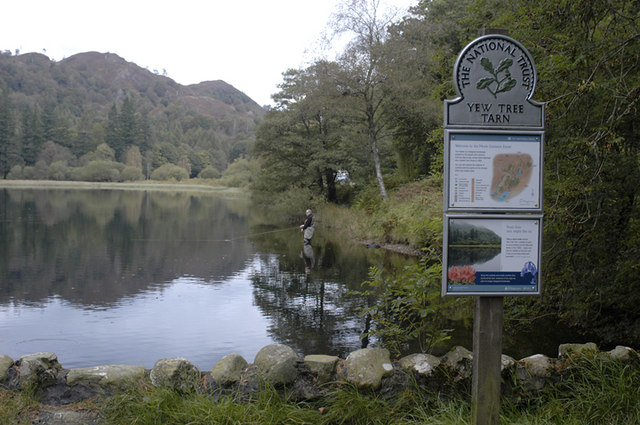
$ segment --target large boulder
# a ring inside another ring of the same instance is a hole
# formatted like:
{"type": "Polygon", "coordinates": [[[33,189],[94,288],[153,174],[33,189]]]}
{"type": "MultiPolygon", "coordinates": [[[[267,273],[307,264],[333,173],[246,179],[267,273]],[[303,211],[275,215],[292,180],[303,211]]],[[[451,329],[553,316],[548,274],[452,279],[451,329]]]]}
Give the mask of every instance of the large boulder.
{"type": "Polygon", "coordinates": [[[294,382],[297,377],[297,364],[300,359],[293,349],[285,345],[279,344],[272,344],[262,348],[256,355],[254,362],[257,369],[257,373],[270,383],[274,385],[286,385],[294,382]]]}
{"type": "Polygon", "coordinates": [[[123,388],[131,384],[144,378],[146,372],[144,367],[131,365],[103,365],[94,367],[74,368],[70,369],[67,375],[66,380],[67,385],[75,385],[81,382],[95,383],[102,387],[107,388],[114,387],[123,388]]]}
{"type": "Polygon", "coordinates": [[[6,355],[0,355],[0,386],[7,378],[9,369],[13,366],[14,362],[14,360],[10,357],[6,355]]]}
{"type": "Polygon", "coordinates": [[[346,380],[359,388],[368,389],[376,389],[380,388],[383,377],[393,373],[393,367],[391,363],[389,350],[381,348],[364,348],[351,353],[344,362],[346,373],[346,380]]]}
{"type": "Polygon", "coordinates": [[[210,372],[211,376],[219,385],[224,386],[232,385],[240,381],[243,370],[247,367],[248,363],[240,354],[229,354],[218,361],[214,366],[210,372]]]}
{"type": "Polygon", "coordinates": [[[18,371],[18,387],[24,389],[32,387],[45,387],[56,384],[58,374],[62,368],[57,358],[56,354],[49,352],[38,352],[40,353],[29,354],[21,357],[17,363],[18,371]]]}
{"type": "Polygon", "coordinates": [[[184,358],[178,357],[169,359],[161,359],[156,362],[150,373],[150,378],[153,385],[157,387],[167,387],[184,392],[191,392],[198,388],[200,377],[200,373],[196,366],[184,358]]]}

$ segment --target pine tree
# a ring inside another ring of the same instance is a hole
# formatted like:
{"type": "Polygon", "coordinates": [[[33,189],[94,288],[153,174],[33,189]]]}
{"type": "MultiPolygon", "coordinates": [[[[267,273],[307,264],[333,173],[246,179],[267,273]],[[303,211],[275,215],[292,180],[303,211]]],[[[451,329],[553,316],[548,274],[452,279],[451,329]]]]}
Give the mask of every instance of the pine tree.
{"type": "Polygon", "coordinates": [[[21,131],[22,157],[26,165],[30,166],[35,165],[38,153],[44,141],[44,133],[39,111],[37,107],[32,108],[26,107],[21,116],[21,131]]]}
{"type": "Polygon", "coordinates": [[[0,92],[0,173],[5,179],[12,165],[16,165],[20,160],[19,154],[20,152],[15,135],[15,126],[13,114],[13,106],[11,101],[6,93],[0,92]]]}

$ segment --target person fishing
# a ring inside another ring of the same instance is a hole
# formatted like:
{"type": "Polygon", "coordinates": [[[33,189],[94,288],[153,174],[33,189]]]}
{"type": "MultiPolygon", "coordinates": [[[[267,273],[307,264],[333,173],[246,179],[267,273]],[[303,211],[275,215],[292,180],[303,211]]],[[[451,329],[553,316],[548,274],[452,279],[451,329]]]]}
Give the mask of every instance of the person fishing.
{"type": "Polygon", "coordinates": [[[311,209],[306,209],[306,219],[304,224],[300,225],[301,232],[303,232],[304,238],[304,245],[310,244],[315,230],[315,220],[311,209]]]}

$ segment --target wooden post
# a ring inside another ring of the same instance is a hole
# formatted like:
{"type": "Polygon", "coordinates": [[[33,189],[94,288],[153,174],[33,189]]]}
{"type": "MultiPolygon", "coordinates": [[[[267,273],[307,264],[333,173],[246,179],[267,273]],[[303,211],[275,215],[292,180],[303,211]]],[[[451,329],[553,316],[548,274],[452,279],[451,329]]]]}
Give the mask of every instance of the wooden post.
{"type": "Polygon", "coordinates": [[[474,310],[472,380],[472,425],[499,425],[500,419],[501,371],[503,308],[503,297],[496,296],[490,297],[477,296],[475,300],[474,310]]]}

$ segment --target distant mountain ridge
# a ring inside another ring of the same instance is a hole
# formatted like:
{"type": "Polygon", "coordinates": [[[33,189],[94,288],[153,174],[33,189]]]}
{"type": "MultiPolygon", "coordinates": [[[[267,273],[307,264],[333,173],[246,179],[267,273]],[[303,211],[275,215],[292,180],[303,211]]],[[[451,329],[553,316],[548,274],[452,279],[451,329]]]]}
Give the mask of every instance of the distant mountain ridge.
{"type": "Polygon", "coordinates": [[[134,92],[147,97],[154,106],[163,101],[171,101],[194,105],[193,98],[201,98],[203,103],[198,105],[200,113],[218,115],[222,112],[217,109],[229,109],[228,105],[235,106],[243,105],[239,112],[260,115],[264,113],[263,108],[245,94],[222,80],[209,81],[188,85],[181,85],[167,76],[159,75],[128,61],[113,53],[86,52],[76,54],[57,62],[40,53],[28,53],[16,56],[0,55],[0,79],[15,91],[19,91],[29,95],[53,87],[64,90],[70,87],[85,87],[89,91],[103,95],[89,98],[95,103],[108,106],[121,98],[124,92],[134,92]],[[205,107],[204,99],[208,100],[209,108],[205,107]]]}
{"type": "Polygon", "coordinates": [[[120,108],[127,98],[135,105],[135,113],[150,129],[151,141],[145,145],[139,144],[141,152],[154,150],[152,168],[145,163],[145,169],[153,169],[166,162],[177,164],[180,159],[186,157],[192,162],[191,175],[209,164],[221,171],[235,159],[246,154],[253,141],[256,127],[267,111],[248,96],[222,80],[208,81],[183,86],[167,76],[152,72],[113,53],[88,52],[76,54],[57,62],[40,53],[13,55],[7,51],[0,53],[0,94],[8,95],[15,113],[18,135],[26,132],[24,115],[35,109],[48,119],[53,111],[59,127],[64,127],[58,140],[45,138],[70,149],[77,159],[103,143],[109,143],[106,136],[113,107],[120,108]],[[73,135],[80,135],[84,140],[74,140],[73,135]]]}

